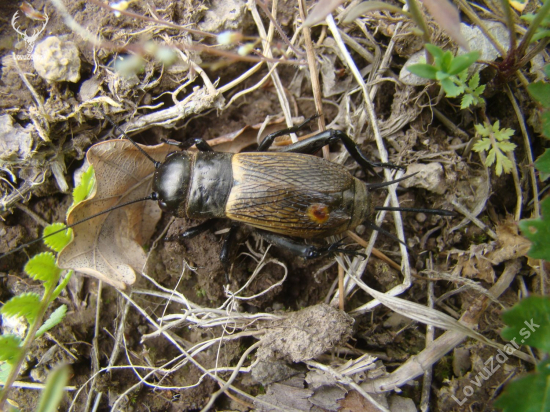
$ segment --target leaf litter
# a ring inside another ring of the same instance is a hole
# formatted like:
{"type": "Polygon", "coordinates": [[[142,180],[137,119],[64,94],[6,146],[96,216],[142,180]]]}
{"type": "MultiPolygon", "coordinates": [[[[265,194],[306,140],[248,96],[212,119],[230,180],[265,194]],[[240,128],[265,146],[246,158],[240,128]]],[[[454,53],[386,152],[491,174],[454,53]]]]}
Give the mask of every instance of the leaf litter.
{"type": "MultiPolygon", "coordinates": [[[[133,284],[136,278],[135,271],[142,272],[146,262],[146,255],[142,247],[151,237],[161,216],[161,211],[155,201],[145,201],[114,210],[104,215],[89,220],[74,228],[74,240],[59,254],[58,265],[62,268],[72,269],[94,277],[121,289],[133,284]]],[[[149,196],[152,192],[152,177],[155,169],[154,164],[127,140],[111,140],[93,146],[87,153],[87,160],[94,168],[96,179],[96,185],[89,198],[72,209],[67,218],[67,223],[71,224],[118,205],[149,196]]],[[[175,150],[172,145],[163,144],[155,146],[141,146],[145,151],[157,161],[163,161],[167,154],[175,150]]]]}

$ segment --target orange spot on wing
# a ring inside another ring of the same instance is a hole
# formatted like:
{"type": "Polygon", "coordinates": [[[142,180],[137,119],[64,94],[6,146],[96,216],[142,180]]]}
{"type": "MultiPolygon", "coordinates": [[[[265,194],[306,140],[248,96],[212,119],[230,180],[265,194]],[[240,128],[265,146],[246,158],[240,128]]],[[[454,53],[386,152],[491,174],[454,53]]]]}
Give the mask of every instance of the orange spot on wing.
{"type": "Polygon", "coordinates": [[[307,212],[308,217],[313,221],[319,224],[323,224],[328,220],[329,216],[329,209],[327,205],[319,203],[320,204],[314,204],[308,207],[307,212]]]}

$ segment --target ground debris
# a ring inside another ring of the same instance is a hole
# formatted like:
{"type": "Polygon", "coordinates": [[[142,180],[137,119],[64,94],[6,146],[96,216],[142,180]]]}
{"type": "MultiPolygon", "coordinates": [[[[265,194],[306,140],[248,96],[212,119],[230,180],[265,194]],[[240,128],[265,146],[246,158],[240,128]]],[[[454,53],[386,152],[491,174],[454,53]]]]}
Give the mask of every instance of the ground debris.
{"type": "Polygon", "coordinates": [[[287,318],[272,325],[261,339],[262,345],[258,351],[258,358],[264,360],[272,358],[290,360],[294,362],[298,362],[312,359],[337,345],[346,341],[352,332],[353,318],[345,313],[325,304],[320,304],[290,314],[287,318]]]}
{"type": "Polygon", "coordinates": [[[288,410],[309,411],[312,406],[308,399],[313,395],[313,391],[309,389],[304,389],[304,375],[291,378],[286,381],[279,383],[274,383],[268,387],[265,395],[258,396],[255,401],[256,410],[264,412],[278,410],[281,408],[288,410]],[[273,405],[273,407],[266,406],[266,403],[273,405]]]}
{"type": "Polygon", "coordinates": [[[0,117],[0,165],[21,163],[27,160],[32,154],[33,139],[31,133],[34,128],[31,124],[24,128],[17,124],[10,115],[6,114],[1,116],[0,117]]]}
{"type": "Polygon", "coordinates": [[[459,255],[457,264],[453,270],[453,275],[480,279],[490,283],[494,283],[495,277],[494,266],[511,259],[519,258],[526,255],[530,247],[530,242],[519,234],[517,224],[511,219],[507,219],[496,227],[497,240],[492,242],[475,245],[472,245],[468,251],[459,255]]]}

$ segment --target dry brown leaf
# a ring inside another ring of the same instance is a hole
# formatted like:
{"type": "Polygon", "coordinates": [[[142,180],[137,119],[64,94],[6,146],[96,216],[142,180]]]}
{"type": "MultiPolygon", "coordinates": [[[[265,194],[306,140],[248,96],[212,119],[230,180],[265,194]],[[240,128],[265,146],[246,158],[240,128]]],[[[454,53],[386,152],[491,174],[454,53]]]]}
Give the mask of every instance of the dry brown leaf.
{"type": "MultiPolygon", "coordinates": [[[[252,145],[256,144],[269,134],[287,127],[283,116],[270,120],[262,131],[260,138],[258,140],[258,132],[263,125],[263,123],[247,126],[234,132],[208,140],[209,146],[216,147],[216,151],[232,153],[239,153],[246,148],[252,145]]],[[[304,120],[293,118],[293,121],[299,122],[304,120]]]]}
{"type": "Polygon", "coordinates": [[[264,412],[278,410],[310,411],[312,405],[308,400],[313,394],[312,390],[304,388],[304,379],[303,375],[297,375],[284,381],[271,384],[266,389],[266,394],[258,396],[254,403],[256,411],[264,412]],[[267,407],[266,404],[270,404],[275,407],[267,407]]]}
{"type": "Polygon", "coordinates": [[[492,262],[485,256],[492,251],[495,245],[493,241],[492,243],[486,244],[472,245],[468,251],[459,256],[457,264],[453,271],[453,275],[457,276],[461,276],[469,278],[476,278],[492,284],[495,280],[495,274],[492,262]]]}
{"type": "Polygon", "coordinates": [[[529,240],[520,235],[517,223],[510,217],[501,224],[498,225],[496,229],[497,237],[497,246],[493,252],[487,254],[487,258],[491,260],[493,264],[497,265],[507,260],[513,259],[525,256],[530,249],[531,243],[529,240]]]}
{"type": "MultiPolygon", "coordinates": [[[[62,268],[75,270],[108,283],[120,289],[125,289],[126,285],[132,285],[136,279],[134,270],[142,271],[147,256],[141,246],[151,237],[162,212],[155,201],[144,201],[118,209],[92,219],[79,225],[74,228],[74,240],[58,255],[58,265],[62,268]]],[[[89,198],[76,206],[69,214],[67,219],[68,225],[117,205],[148,196],[152,191],[152,180],[154,165],[128,140],[111,140],[94,145],[87,153],[87,159],[95,169],[96,185],[89,198]]],[[[173,146],[163,144],[154,146],[140,146],[157,161],[164,161],[167,154],[176,150],[173,146]]]]}
{"type": "Polygon", "coordinates": [[[493,284],[495,280],[495,274],[494,267],[505,261],[525,256],[529,250],[530,246],[530,242],[519,234],[517,224],[512,218],[508,218],[497,226],[496,230],[497,236],[497,240],[486,244],[472,245],[469,251],[458,257],[458,262],[452,274],[461,276],[480,279],[493,284]]]}
{"type": "Polygon", "coordinates": [[[338,412],[372,412],[379,411],[379,408],[374,405],[368,400],[356,391],[351,389],[343,400],[339,400],[338,402],[341,406],[338,412]]]}

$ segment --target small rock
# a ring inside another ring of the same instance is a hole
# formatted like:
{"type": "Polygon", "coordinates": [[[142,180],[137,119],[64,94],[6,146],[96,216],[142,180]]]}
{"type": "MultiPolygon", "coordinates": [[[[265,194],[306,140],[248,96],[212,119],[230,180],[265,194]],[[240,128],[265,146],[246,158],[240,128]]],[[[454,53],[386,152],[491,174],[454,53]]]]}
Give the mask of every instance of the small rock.
{"type": "Polygon", "coordinates": [[[422,213],[417,213],[415,217],[416,219],[419,223],[423,223],[425,222],[427,218],[426,214],[422,213]]]}
{"type": "Polygon", "coordinates": [[[411,65],[419,63],[426,63],[426,55],[424,50],[420,50],[422,51],[417,52],[410,57],[404,65],[400,72],[399,76],[399,80],[404,84],[412,86],[416,86],[425,85],[432,81],[432,80],[420,77],[410,72],[407,68],[411,65]]]}
{"type": "Polygon", "coordinates": [[[410,319],[404,316],[394,312],[387,319],[383,324],[383,327],[388,328],[390,328],[396,330],[400,329],[401,327],[409,323],[410,323],[410,319]]]}
{"type": "Polygon", "coordinates": [[[242,23],[246,14],[246,1],[242,0],[213,0],[208,11],[206,11],[204,21],[199,24],[199,28],[204,31],[216,33],[226,30],[233,30],[240,31],[242,27],[242,23]]]}
{"type": "Polygon", "coordinates": [[[281,311],[285,309],[284,306],[284,304],[279,302],[274,302],[272,306],[274,311],[281,311]]]}
{"type": "Polygon", "coordinates": [[[395,395],[389,396],[389,408],[391,412],[418,412],[414,402],[411,398],[407,398],[395,395]]]}
{"type": "Polygon", "coordinates": [[[0,164],[14,164],[23,162],[31,155],[33,140],[31,132],[35,127],[30,123],[25,129],[15,122],[15,125],[13,119],[10,115],[6,114],[1,116],[0,117],[0,164]]]}
{"type": "Polygon", "coordinates": [[[33,55],[33,63],[36,70],[40,76],[49,82],[56,82],[69,81],[75,83],[80,80],[80,61],[78,47],[72,42],[64,41],[54,36],[50,36],[45,39],[36,46],[33,55]]]}
{"type": "Polygon", "coordinates": [[[446,191],[444,172],[443,168],[440,163],[435,163],[423,164],[413,164],[408,166],[406,173],[406,175],[416,174],[400,183],[404,188],[415,187],[422,188],[442,195],[446,191]]]}
{"type": "Polygon", "coordinates": [[[260,361],[254,364],[251,369],[251,375],[254,380],[265,386],[269,384],[287,379],[301,372],[299,370],[289,365],[285,361],[279,360],[269,360],[267,361],[260,361]]]}
{"type": "MultiPolygon", "coordinates": [[[[468,43],[470,51],[476,50],[480,52],[480,60],[491,61],[496,60],[500,55],[489,40],[477,26],[470,26],[464,23],[461,23],[461,31],[468,43]]],[[[505,25],[499,22],[484,20],[483,22],[485,26],[501,46],[505,49],[507,49],[509,45],[509,32],[505,25]]],[[[467,51],[461,48],[457,54],[465,54],[467,51]]],[[[477,65],[480,69],[485,67],[485,65],[477,65]]]]}
{"type": "Polygon", "coordinates": [[[100,76],[93,76],[93,77],[83,82],[80,88],[78,95],[81,102],[85,102],[90,100],[95,97],[101,88],[102,82],[103,82],[100,76]]]}

